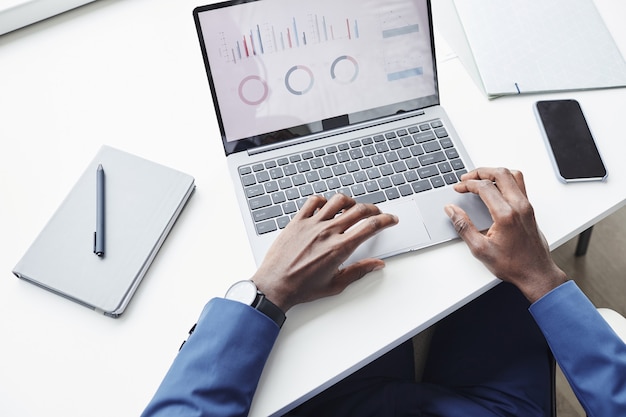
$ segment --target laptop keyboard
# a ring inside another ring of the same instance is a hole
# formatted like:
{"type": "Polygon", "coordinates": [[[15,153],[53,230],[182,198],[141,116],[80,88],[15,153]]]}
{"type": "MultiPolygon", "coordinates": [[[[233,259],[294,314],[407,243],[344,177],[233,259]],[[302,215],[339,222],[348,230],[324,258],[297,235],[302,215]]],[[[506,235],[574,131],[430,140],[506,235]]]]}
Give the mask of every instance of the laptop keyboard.
{"type": "Polygon", "coordinates": [[[239,172],[257,233],[262,234],[284,228],[310,195],[319,194],[329,199],[334,193],[344,193],[357,201],[376,204],[451,185],[459,181],[460,176],[468,171],[440,119],[428,122],[357,139],[240,167],[239,172]]]}

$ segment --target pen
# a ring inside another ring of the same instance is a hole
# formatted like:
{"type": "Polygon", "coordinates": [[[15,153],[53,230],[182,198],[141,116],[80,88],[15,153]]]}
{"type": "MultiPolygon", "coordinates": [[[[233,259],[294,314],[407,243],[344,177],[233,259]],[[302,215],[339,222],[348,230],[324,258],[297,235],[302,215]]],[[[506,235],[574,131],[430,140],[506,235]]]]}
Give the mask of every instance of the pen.
{"type": "Polygon", "coordinates": [[[104,233],[105,215],[104,211],[105,201],[104,178],[104,171],[102,165],[99,163],[96,174],[96,231],[94,234],[94,253],[98,256],[104,256],[104,233]]]}

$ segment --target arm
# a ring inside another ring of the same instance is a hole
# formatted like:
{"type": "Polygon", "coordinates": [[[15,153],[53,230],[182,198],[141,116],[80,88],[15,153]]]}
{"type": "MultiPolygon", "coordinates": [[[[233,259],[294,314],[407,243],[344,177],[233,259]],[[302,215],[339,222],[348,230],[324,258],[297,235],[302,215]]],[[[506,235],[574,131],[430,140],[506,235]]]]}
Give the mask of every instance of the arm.
{"type": "Polygon", "coordinates": [[[626,344],[619,338],[573,281],[568,281],[540,299],[530,307],[530,311],[544,334],[559,365],[584,409],[589,417],[626,415],[626,344]]]}
{"type": "Polygon", "coordinates": [[[527,198],[523,177],[520,172],[503,169],[480,168],[462,176],[462,182],[455,186],[457,191],[478,194],[488,207],[494,221],[490,229],[484,234],[478,232],[462,208],[451,205],[446,207],[446,211],[460,236],[467,244],[473,255],[483,262],[499,279],[515,284],[532,304],[530,310],[545,336],[557,360],[580,401],[590,416],[607,416],[626,415],[626,347],[573,282],[568,282],[565,274],[553,261],[547,244],[536,223],[533,209],[527,198]]]}
{"type": "Polygon", "coordinates": [[[195,329],[181,349],[155,395],[142,416],[203,416],[207,415],[222,416],[246,416],[248,411],[264,365],[279,331],[278,326],[263,314],[241,303],[222,299],[213,299],[205,307],[196,325],[195,329]]]}
{"type": "MultiPolygon", "coordinates": [[[[246,416],[264,366],[279,331],[277,324],[254,308],[234,301],[214,299],[207,304],[192,334],[182,348],[154,397],[142,416],[246,416]]],[[[380,231],[399,222],[395,216],[383,214],[373,204],[357,204],[352,198],[338,194],[327,200],[319,196],[311,197],[277,238],[252,280],[267,299],[285,312],[297,304],[340,293],[346,286],[370,272],[384,267],[384,261],[377,259],[364,259],[345,268],[339,267],[360,244],[380,231]]]]}

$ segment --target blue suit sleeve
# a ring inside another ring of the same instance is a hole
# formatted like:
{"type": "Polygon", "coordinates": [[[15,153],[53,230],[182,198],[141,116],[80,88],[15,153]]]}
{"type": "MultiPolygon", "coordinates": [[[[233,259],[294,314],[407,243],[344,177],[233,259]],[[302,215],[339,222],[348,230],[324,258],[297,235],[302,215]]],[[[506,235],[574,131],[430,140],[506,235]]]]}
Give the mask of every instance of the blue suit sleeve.
{"type": "Polygon", "coordinates": [[[626,345],[610,327],[598,312],[594,306],[573,281],[568,281],[537,301],[530,307],[530,311],[544,334],[559,365],[584,409],[589,417],[614,416],[626,416],[626,345]]]}
{"type": "Polygon", "coordinates": [[[146,417],[169,416],[247,416],[263,368],[279,332],[279,327],[270,319],[256,310],[241,303],[217,298],[210,301],[205,307],[193,332],[182,347],[161,384],[142,416],[146,417]]]}

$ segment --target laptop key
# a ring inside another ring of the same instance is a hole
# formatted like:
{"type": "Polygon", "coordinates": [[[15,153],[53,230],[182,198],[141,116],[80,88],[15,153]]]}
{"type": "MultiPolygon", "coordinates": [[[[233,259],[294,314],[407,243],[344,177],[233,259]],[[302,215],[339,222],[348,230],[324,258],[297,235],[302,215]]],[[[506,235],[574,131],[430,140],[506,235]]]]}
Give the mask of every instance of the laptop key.
{"type": "Polygon", "coordinates": [[[296,212],[297,211],[297,207],[295,202],[291,201],[281,204],[283,205],[281,206],[285,214],[291,214],[296,212]]]}
{"type": "Polygon", "coordinates": [[[427,180],[420,180],[422,181],[413,182],[412,185],[413,190],[417,193],[425,191],[432,189],[431,183],[427,180]]]}
{"type": "Polygon", "coordinates": [[[278,226],[280,229],[284,229],[286,227],[290,220],[289,216],[285,216],[281,217],[278,217],[280,218],[276,219],[278,226]]]}
{"type": "Polygon", "coordinates": [[[359,203],[367,203],[376,204],[381,203],[387,200],[387,199],[384,192],[382,191],[377,191],[379,192],[375,192],[355,197],[356,202],[359,203]]]}
{"type": "Polygon", "coordinates": [[[438,188],[442,187],[446,184],[445,183],[441,176],[438,176],[431,178],[431,182],[433,186],[433,187],[438,188]]]}
{"type": "Polygon", "coordinates": [[[265,208],[261,208],[252,212],[254,222],[259,222],[283,215],[281,207],[277,205],[278,206],[273,206],[265,208]]]}
{"type": "Polygon", "coordinates": [[[406,184],[399,187],[398,188],[399,191],[402,196],[407,196],[413,194],[413,191],[411,185],[407,184],[406,184]]]}
{"type": "Polygon", "coordinates": [[[276,181],[272,181],[264,184],[264,186],[266,193],[272,193],[278,191],[279,189],[278,183],[276,181]]]}
{"type": "Polygon", "coordinates": [[[424,150],[428,153],[429,153],[441,150],[441,147],[439,143],[435,141],[431,142],[428,142],[423,145],[424,150]]]}
{"type": "Polygon", "coordinates": [[[253,198],[249,200],[249,205],[251,210],[255,210],[261,208],[267,207],[272,205],[272,201],[270,195],[264,195],[259,197],[253,198]]]}
{"type": "MultiPolygon", "coordinates": [[[[439,151],[440,152],[436,152],[429,154],[423,155],[418,157],[419,162],[424,166],[430,165],[445,161],[446,157],[443,152],[439,151]]],[[[450,149],[446,151],[446,152],[450,151],[450,149]]]]}
{"type": "Polygon", "coordinates": [[[444,176],[444,180],[445,180],[447,184],[453,184],[457,182],[458,182],[458,180],[455,174],[451,173],[452,174],[445,174],[444,176]]]}
{"type": "Polygon", "coordinates": [[[307,197],[314,194],[314,191],[312,185],[308,184],[300,187],[299,186],[299,191],[302,197],[307,197]]]}
{"type": "Polygon", "coordinates": [[[285,191],[286,196],[288,200],[294,200],[300,198],[300,195],[298,189],[294,188],[290,188],[285,191]]]}
{"type": "Polygon", "coordinates": [[[400,198],[400,194],[397,189],[393,188],[390,188],[385,190],[385,193],[388,199],[391,200],[395,199],[400,198]]]}
{"type": "Polygon", "coordinates": [[[286,197],[284,192],[280,191],[278,192],[272,193],[271,196],[273,204],[278,204],[283,203],[286,201],[286,197]]]}
{"type": "Polygon", "coordinates": [[[435,129],[435,133],[438,138],[444,138],[448,136],[448,134],[445,128],[442,127],[440,128],[435,129]]]}
{"type": "Polygon", "coordinates": [[[451,161],[451,163],[453,168],[458,171],[459,170],[464,169],[465,167],[461,159],[455,159],[451,161]]]}
{"type": "Polygon", "coordinates": [[[319,169],[323,167],[324,165],[321,158],[315,158],[310,161],[310,164],[311,168],[315,169],[319,169]]]}
{"type": "Polygon", "coordinates": [[[271,232],[277,230],[276,222],[273,220],[269,220],[267,221],[258,223],[255,225],[257,232],[259,235],[271,232]]]}
{"type": "Polygon", "coordinates": [[[323,168],[319,170],[319,174],[322,179],[327,179],[333,177],[333,173],[331,169],[329,168],[323,168]]]}
{"type": "Polygon", "coordinates": [[[248,198],[256,197],[265,193],[264,187],[261,185],[252,185],[254,186],[247,187],[245,190],[246,194],[248,198]]]}
{"type": "Polygon", "coordinates": [[[353,195],[354,196],[358,196],[362,195],[366,193],[365,186],[364,188],[363,184],[356,184],[352,186],[351,187],[351,191],[353,195]]]}
{"type": "Polygon", "coordinates": [[[436,139],[436,138],[435,134],[431,131],[426,131],[413,135],[412,137],[416,144],[422,143],[436,139]]]}
{"type": "Polygon", "coordinates": [[[306,179],[304,175],[302,174],[297,174],[292,177],[292,181],[294,186],[298,186],[303,185],[306,183],[306,179]]]}
{"type": "Polygon", "coordinates": [[[455,148],[450,148],[445,151],[446,155],[447,155],[448,159],[452,159],[459,158],[460,156],[456,150],[455,148]]]}
{"type": "Polygon", "coordinates": [[[292,164],[284,166],[283,171],[286,176],[290,176],[296,174],[297,172],[296,166],[292,164]]]}
{"type": "Polygon", "coordinates": [[[364,185],[367,191],[368,192],[372,193],[378,191],[379,189],[378,185],[376,181],[368,181],[364,183],[364,185]]]}
{"type": "Polygon", "coordinates": [[[324,193],[324,192],[328,191],[328,189],[326,184],[324,181],[321,181],[313,183],[313,186],[315,193],[320,194],[324,193]]]}
{"type": "Polygon", "coordinates": [[[421,168],[417,170],[417,172],[422,179],[432,177],[439,174],[438,168],[434,166],[430,166],[430,167],[421,168]]]}
{"type": "Polygon", "coordinates": [[[254,175],[245,175],[240,178],[242,178],[242,182],[244,186],[248,186],[256,184],[256,179],[254,175]]]}
{"type": "Polygon", "coordinates": [[[265,182],[270,180],[270,176],[268,172],[266,171],[261,171],[256,174],[256,178],[259,183],[265,182]]]}

